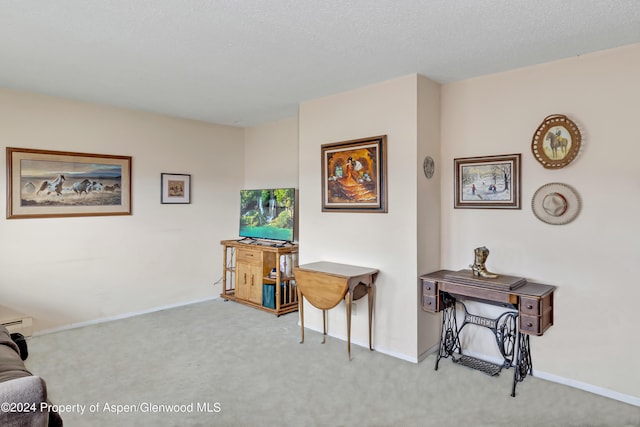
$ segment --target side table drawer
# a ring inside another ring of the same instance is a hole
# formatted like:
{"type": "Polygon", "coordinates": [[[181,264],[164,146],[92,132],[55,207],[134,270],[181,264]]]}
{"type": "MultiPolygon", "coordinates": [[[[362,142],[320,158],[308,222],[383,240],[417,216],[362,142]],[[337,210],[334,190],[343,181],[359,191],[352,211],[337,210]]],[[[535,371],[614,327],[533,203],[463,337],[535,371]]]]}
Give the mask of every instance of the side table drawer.
{"type": "Polygon", "coordinates": [[[543,312],[540,316],[520,315],[520,332],[525,333],[532,334],[540,336],[553,324],[553,313],[552,309],[548,309],[543,312]]]}
{"type": "Polygon", "coordinates": [[[422,306],[423,310],[431,312],[436,312],[440,311],[441,303],[440,305],[439,297],[436,295],[429,296],[425,295],[423,295],[422,300],[422,306]]]}
{"type": "Polygon", "coordinates": [[[536,316],[540,315],[541,311],[540,306],[540,299],[537,298],[521,297],[519,303],[519,310],[521,314],[531,315],[536,316]]]}
{"type": "Polygon", "coordinates": [[[519,301],[520,331],[523,333],[541,335],[553,324],[554,313],[553,302],[553,292],[538,298],[526,296],[521,296],[519,301]]]}
{"type": "Polygon", "coordinates": [[[423,278],[422,281],[422,306],[423,310],[430,312],[437,312],[441,310],[441,296],[438,291],[438,282],[434,280],[423,278]]]}
{"type": "Polygon", "coordinates": [[[531,334],[540,335],[541,327],[541,317],[536,316],[520,315],[520,331],[523,333],[527,333],[531,334]]]}
{"type": "Polygon", "coordinates": [[[422,291],[423,295],[436,295],[437,293],[437,283],[433,281],[423,280],[422,281],[422,291]]]}

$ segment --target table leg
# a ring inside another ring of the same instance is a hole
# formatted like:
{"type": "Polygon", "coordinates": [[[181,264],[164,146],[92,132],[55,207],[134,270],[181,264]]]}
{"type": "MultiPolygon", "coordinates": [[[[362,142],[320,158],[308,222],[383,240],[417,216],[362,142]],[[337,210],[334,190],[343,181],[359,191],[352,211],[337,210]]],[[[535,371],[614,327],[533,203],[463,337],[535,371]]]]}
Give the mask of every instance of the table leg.
{"type": "Polygon", "coordinates": [[[302,293],[300,288],[298,285],[297,289],[298,301],[300,318],[301,328],[301,338],[300,343],[304,343],[304,312],[303,305],[304,307],[302,293]]]}
{"type": "Polygon", "coordinates": [[[345,296],[346,308],[347,328],[348,348],[348,352],[349,360],[351,360],[350,347],[351,325],[351,306],[352,298],[351,291],[347,291],[346,295],[345,296]]]}
{"type": "Polygon", "coordinates": [[[327,323],[326,310],[322,310],[323,318],[323,334],[322,343],[323,345],[326,341],[327,329],[327,323]]]}
{"type": "Polygon", "coordinates": [[[375,305],[374,303],[375,291],[374,284],[370,285],[368,290],[369,320],[369,346],[371,351],[373,351],[372,344],[372,326],[373,310],[375,305]]]}
{"type": "Polygon", "coordinates": [[[517,383],[523,381],[528,374],[532,374],[532,362],[529,335],[518,332],[518,340],[516,364],[514,368],[514,376],[511,396],[515,398],[515,392],[517,383]]]}
{"type": "Polygon", "coordinates": [[[437,372],[440,359],[451,356],[455,350],[461,351],[461,347],[458,335],[458,330],[456,316],[456,301],[447,294],[443,296],[442,324],[438,353],[436,358],[435,369],[437,372]]]}

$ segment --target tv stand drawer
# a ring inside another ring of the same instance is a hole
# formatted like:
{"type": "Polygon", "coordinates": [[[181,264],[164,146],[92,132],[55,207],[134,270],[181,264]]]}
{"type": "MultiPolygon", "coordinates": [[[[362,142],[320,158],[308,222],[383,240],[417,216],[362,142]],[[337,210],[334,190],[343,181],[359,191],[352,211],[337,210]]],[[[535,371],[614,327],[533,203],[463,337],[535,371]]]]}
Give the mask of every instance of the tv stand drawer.
{"type": "Polygon", "coordinates": [[[261,261],[262,252],[254,250],[237,248],[236,261],[241,262],[257,263],[261,261]]]}

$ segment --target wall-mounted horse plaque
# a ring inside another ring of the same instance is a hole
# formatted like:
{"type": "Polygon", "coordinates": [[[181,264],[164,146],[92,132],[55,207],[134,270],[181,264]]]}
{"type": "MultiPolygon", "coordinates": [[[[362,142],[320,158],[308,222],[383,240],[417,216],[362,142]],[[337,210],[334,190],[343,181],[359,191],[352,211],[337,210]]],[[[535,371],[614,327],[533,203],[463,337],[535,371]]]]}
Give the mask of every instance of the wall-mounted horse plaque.
{"type": "Polygon", "coordinates": [[[555,114],[546,117],[543,122],[537,129],[534,134],[532,141],[532,152],[534,156],[545,168],[552,169],[559,169],[564,167],[571,163],[579,153],[581,142],[581,134],[577,125],[567,117],[559,114],[555,114]]]}

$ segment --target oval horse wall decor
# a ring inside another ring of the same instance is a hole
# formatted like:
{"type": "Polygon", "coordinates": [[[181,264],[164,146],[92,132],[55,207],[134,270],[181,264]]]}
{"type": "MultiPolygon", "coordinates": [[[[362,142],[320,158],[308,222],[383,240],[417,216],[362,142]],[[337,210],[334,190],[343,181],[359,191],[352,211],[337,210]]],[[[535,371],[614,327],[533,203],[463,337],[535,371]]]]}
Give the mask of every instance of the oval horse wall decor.
{"type": "Polygon", "coordinates": [[[532,152],[534,156],[545,168],[552,169],[557,169],[565,167],[574,160],[580,150],[581,140],[581,134],[576,124],[565,115],[555,114],[546,117],[542,123],[536,130],[532,139],[532,152]]]}

